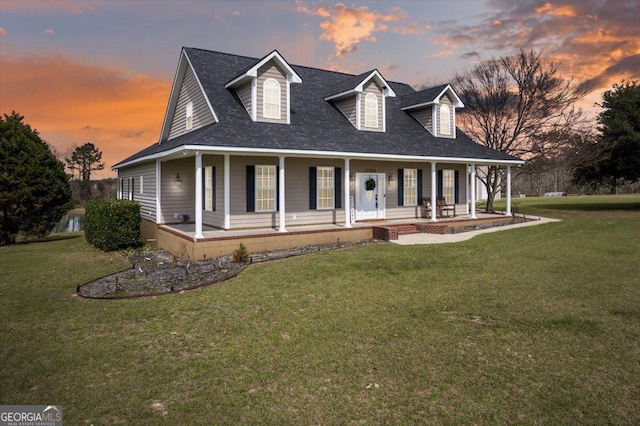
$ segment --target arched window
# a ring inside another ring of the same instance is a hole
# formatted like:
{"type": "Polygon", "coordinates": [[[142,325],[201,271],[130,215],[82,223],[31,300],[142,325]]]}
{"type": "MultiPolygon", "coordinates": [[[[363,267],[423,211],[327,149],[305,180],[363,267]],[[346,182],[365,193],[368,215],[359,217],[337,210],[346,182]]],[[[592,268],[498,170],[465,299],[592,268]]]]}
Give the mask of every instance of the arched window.
{"type": "Polygon", "coordinates": [[[450,109],[448,105],[441,105],[440,110],[440,133],[446,135],[450,135],[451,133],[450,109]]]}
{"type": "Polygon", "coordinates": [[[365,98],[365,127],[374,128],[378,128],[378,99],[376,95],[372,93],[368,93],[365,98]]]}
{"type": "Polygon", "coordinates": [[[270,78],[263,83],[263,118],[280,119],[281,117],[281,92],[280,85],[277,80],[270,78]]]}

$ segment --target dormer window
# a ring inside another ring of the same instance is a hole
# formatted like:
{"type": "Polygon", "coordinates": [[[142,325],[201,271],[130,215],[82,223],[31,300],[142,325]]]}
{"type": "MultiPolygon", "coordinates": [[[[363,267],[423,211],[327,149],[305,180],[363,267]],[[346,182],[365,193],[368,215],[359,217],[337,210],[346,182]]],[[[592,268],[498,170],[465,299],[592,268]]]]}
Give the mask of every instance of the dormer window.
{"type": "Polygon", "coordinates": [[[451,135],[450,114],[450,109],[448,105],[440,105],[440,133],[446,135],[451,135]]]}
{"type": "Polygon", "coordinates": [[[372,128],[378,128],[378,99],[376,95],[372,93],[368,93],[365,98],[365,127],[372,128]]]}
{"type": "Polygon", "coordinates": [[[270,78],[263,83],[263,118],[280,119],[281,117],[281,92],[280,85],[277,80],[270,78]]]}
{"type": "Polygon", "coordinates": [[[193,102],[188,102],[186,106],[186,121],[185,119],[186,126],[186,130],[191,130],[193,127],[193,102]]]}

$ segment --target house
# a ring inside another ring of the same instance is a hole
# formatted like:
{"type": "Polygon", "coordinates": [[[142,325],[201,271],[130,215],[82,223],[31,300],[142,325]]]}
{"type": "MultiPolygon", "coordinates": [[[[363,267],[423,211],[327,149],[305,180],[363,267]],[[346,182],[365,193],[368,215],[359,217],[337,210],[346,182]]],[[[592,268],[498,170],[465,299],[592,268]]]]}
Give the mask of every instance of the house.
{"type": "MultiPolygon", "coordinates": [[[[182,238],[180,245],[189,244],[189,255],[204,257],[230,250],[219,243],[241,232],[247,239],[277,233],[289,235],[286,245],[309,241],[309,226],[329,225],[336,233],[328,238],[360,239],[369,220],[422,219],[421,198],[441,196],[475,219],[475,166],[498,165],[506,167],[507,186],[510,182],[510,168],[524,161],[475,143],[456,127],[456,113],[465,106],[449,83],[417,92],[405,83],[388,82],[376,68],[358,75],[292,65],[276,50],[259,59],[193,48],[182,48],[159,141],[113,166],[118,171],[118,196],[140,202],[143,236],[175,251],[179,246],[169,236],[182,238]]],[[[429,220],[438,221],[434,210],[429,220]]],[[[264,249],[278,246],[267,242],[264,249]]]]}

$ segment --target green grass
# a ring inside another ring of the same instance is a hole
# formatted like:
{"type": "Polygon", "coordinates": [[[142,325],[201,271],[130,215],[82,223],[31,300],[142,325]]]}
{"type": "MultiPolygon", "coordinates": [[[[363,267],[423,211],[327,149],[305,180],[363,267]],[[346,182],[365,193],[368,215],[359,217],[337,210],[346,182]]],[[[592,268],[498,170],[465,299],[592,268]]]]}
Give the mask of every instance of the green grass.
{"type": "Polygon", "coordinates": [[[127,266],[118,255],[101,253],[88,247],[81,237],[0,248],[1,345],[0,404],[63,404],[66,424],[479,424],[640,424],[640,196],[518,199],[520,211],[561,218],[561,222],[482,235],[462,243],[427,246],[373,245],[254,265],[227,283],[171,296],[119,301],[84,300],[73,296],[76,285],[127,266]],[[158,402],[168,411],[164,416],[152,408],[158,402]]]}

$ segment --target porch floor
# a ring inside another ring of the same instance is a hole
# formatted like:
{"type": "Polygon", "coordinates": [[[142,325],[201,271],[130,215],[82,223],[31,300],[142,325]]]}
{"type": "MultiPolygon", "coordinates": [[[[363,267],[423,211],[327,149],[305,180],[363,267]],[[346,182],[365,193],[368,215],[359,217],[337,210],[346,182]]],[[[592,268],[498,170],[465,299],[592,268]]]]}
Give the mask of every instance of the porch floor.
{"type": "MultiPolygon", "coordinates": [[[[458,222],[480,222],[492,219],[506,218],[503,214],[489,214],[476,212],[476,219],[471,219],[470,214],[465,214],[454,217],[439,218],[434,223],[428,218],[390,219],[367,221],[360,221],[352,224],[352,229],[360,229],[410,224],[426,224],[441,225],[452,224],[458,222]]],[[[275,235],[283,235],[277,229],[271,228],[256,228],[236,230],[225,230],[203,225],[203,235],[205,240],[228,239],[234,239],[244,237],[251,237],[275,235]]],[[[320,225],[309,225],[287,226],[287,233],[290,234],[294,233],[298,234],[336,231],[348,229],[341,224],[324,224],[320,225]]],[[[182,223],[180,224],[172,224],[160,225],[160,227],[182,235],[192,240],[195,236],[195,223],[182,223]]]]}

